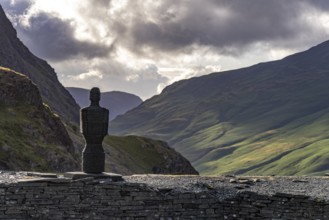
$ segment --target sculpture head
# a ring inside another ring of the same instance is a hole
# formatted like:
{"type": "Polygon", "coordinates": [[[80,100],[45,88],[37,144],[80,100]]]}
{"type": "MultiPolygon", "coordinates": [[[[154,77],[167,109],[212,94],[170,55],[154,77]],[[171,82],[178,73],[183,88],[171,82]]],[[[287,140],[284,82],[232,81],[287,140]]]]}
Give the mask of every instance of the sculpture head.
{"type": "Polygon", "coordinates": [[[98,103],[100,100],[100,89],[96,87],[93,87],[90,91],[90,99],[91,103],[98,103]]]}

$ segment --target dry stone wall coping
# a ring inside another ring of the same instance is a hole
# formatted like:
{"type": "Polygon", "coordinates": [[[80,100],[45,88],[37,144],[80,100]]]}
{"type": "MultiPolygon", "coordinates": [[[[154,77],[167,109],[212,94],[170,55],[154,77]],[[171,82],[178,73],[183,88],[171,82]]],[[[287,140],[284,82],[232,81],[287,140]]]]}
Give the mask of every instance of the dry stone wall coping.
{"type": "Polygon", "coordinates": [[[144,175],[124,176],[124,181],[114,182],[109,179],[97,179],[90,177],[74,180],[62,177],[54,179],[52,174],[46,176],[29,174],[25,172],[0,172],[0,219],[299,219],[329,219],[329,177],[261,177],[227,176],[212,177],[194,176],[144,175]]]}

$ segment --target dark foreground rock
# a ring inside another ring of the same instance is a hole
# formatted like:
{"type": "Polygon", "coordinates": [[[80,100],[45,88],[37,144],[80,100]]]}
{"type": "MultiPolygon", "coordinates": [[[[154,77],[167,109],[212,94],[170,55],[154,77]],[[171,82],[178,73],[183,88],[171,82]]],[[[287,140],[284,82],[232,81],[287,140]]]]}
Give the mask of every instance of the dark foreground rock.
{"type": "Polygon", "coordinates": [[[329,219],[329,182],[327,177],[233,177],[168,176],[154,175],[148,175],[128,176],[124,177],[125,181],[115,182],[100,179],[88,178],[73,181],[65,178],[46,178],[34,177],[25,173],[1,173],[0,178],[1,182],[0,186],[1,202],[0,206],[0,218],[15,219],[143,219],[329,219]]]}

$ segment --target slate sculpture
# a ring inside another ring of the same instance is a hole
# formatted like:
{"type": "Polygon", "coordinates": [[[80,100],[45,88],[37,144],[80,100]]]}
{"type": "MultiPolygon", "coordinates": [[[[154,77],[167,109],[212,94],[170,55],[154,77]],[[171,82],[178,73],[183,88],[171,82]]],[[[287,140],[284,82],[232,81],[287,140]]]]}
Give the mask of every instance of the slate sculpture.
{"type": "Polygon", "coordinates": [[[100,106],[99,103],[101,96],[99,88],[95,87],[90,90],[90,106],[80,110],[80,120],[81,131],[85,139],[86,143],[84,150],[83,148],[82,163],[82,171],[86,173],[95,173],[95,174],[104,172],[105,164],[105,155],[104,150],[102,144],[104,138],[108,133],[109,114],[109,110],[100,106]]]}

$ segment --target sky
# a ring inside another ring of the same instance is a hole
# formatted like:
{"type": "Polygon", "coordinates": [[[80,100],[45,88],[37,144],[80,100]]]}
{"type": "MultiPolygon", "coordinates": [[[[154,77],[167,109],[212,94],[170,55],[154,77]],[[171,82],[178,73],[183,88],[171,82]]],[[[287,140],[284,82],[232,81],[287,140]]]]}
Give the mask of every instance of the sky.
{"type": "Polygon", "coordinates": [[[63,85],[90,89],[96,85],[103,91],[111,91],[115,90],[128,92],[138,95],[144,100],[161,92],[163,88],[177,81],[216,72],[240,68],[262,62],[279,59],[291,54],[305,50],[329,39],[329,1],[325,0],[191,0],[60,0],[53,1],[40,0],[0,0],[0,3],[16,29],[19,37],[34,54],[48,62],[55,70],[63,85]]]}

